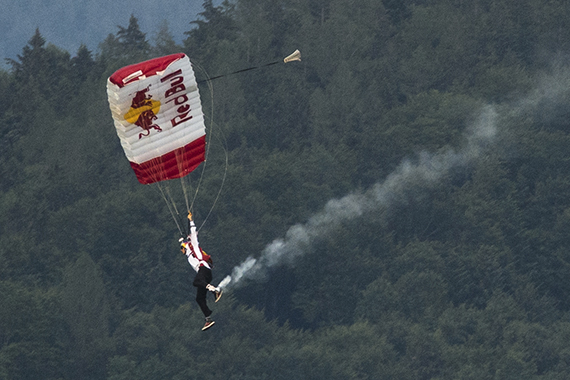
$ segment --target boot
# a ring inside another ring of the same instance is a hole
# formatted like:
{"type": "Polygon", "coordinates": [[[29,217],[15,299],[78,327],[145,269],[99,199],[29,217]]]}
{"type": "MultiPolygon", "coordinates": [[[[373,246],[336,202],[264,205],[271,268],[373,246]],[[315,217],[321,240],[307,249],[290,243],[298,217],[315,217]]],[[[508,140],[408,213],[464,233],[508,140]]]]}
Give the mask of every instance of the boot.
{"type": "Polygon", "coordinates": [[[209,316],[205,318],[205,323],[202,329],[202,331],[206,330],[211,327],[215,324],[215,320],[214,322],[209,316]]]}

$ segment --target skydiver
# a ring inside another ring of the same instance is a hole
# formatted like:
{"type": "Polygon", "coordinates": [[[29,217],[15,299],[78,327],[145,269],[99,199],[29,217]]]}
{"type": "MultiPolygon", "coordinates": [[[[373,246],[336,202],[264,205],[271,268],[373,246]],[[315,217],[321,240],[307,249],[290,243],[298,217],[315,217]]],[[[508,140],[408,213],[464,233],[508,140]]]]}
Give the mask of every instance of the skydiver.
{"type": "Polygon", "coordinates": [[[210,256],[200,248],[198,241],[196,227],[192,219],[192,215],[189,211],[188,216],[190,227],[190,234],[185,238],[181,238],[179,241],[181,245],[181,252],[186,255],[190,264],[197,273],[193,282],[193,286],[197,288],[196,301],[201,309],[205,317],[205,324],[201,330],[205,330],[211,327],[216,322],[211,319],[212,312],[208,307],[206,298],[208,291],[213,292],[217,303],[222,295],[221,289],[210,284],[212,280],[212,268],[213,264],[210,256]]]}

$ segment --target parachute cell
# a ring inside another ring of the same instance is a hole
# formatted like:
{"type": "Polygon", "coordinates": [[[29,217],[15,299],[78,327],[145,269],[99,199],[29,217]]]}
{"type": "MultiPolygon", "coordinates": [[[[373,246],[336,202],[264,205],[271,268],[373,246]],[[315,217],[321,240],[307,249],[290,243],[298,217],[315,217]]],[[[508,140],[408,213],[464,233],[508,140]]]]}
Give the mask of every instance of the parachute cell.
{"type": "Polygon", "coordinates": [[[205,126],[197,83],[189,58],[183,52],[150,60],[121,68],[110,76],[107,82],[108,99],[117,133],[126,156],[139,181],[144,184],[182,177],[188,174],[204,161],[205,153],[205,126]]]}

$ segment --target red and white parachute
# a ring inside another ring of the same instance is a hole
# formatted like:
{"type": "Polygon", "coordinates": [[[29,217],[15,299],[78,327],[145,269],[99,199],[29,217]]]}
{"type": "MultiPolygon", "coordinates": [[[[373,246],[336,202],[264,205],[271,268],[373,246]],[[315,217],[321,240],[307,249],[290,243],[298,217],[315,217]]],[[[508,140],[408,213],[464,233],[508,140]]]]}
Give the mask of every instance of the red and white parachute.
{"type": "Polygon", "coordinates": [[[125,153],[139,181],[142,185],[182,177],[194,170],[205,159],[206,132],[198,88],[193,69],[189,59],[185,54],[179,53],[149,60],[121,68],[109,77],[107,84],[108,99],[117,133],[125,153]]]}
{"type": "MultiPolygon", "coordinates": [[[[169,191],[164,191],[161,187],[162,181],[178,178],[183,178],[205,161],[206,151],[206,131],[198,87],[190,60],[185,54],[179,53],[153,59],[121,68],[109,77],[107,83],[108,100],[117,133],[126,156],[140,183],[145,184],[156,183],[176,222],[177,209],[169,191]]],[[[281,61],[285,62],[300,61],[300,51],[296,51],[281,61]]],[[[188,212],[192,208],[188,199],[186,185],[181,181],[188,212]]],[[[282,62],[278,61],[237,71],[233,74],[282,62]]],[[[224,172],[219,190],[214,205],[220,195],[225,178],[224,172]]],[[[227,171],[227,152],[224,147],[227,171]]],[[[208,79],[220,78],[229,74],[208,79]]],[[[210,128],[209,136],[213,135],[210,128]]]]}

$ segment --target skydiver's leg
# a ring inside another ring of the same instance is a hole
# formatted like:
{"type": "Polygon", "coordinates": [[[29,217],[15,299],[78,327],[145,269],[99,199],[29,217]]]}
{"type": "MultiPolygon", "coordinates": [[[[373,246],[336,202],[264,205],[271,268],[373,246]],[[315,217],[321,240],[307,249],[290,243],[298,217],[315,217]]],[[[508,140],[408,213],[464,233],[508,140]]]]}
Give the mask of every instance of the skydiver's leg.
{"type": "Polygon", "coordinates": [[[212,273],[210,269],[204,267],[200,267],[198,272],[193,282],[193,286],[197,287],[196,301],[200,307],[205,317],[209,317],[213,312],[208,308],[206,298],[208,292],[206,286],[211,282],[212,278],[212,273]]]}
{"type": "Polygon", "coordinates": [[[203,287],[198,287],[197,289],[196,300],[205,317],[209,317],[212,313],[212,311],[208,308],[206,299],[207,293],[208,291],[203,287]]]}
{"type": "Polygon", "coordinates": [[[193,286],[198,287],[203,287],[205,288],[212,280],[212,271],[206,267],[202,266],[203,267],[200,267],[193,282],[193,286]]]}

